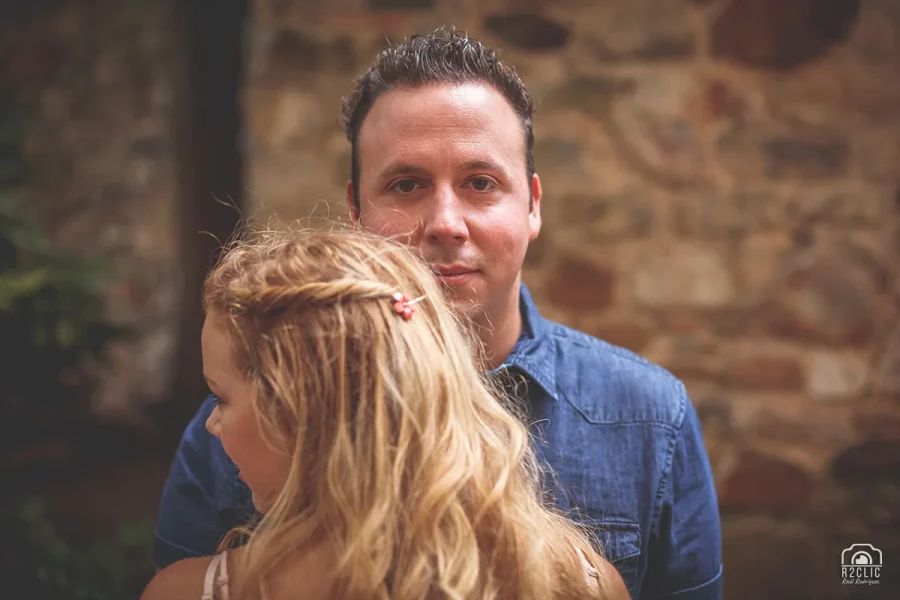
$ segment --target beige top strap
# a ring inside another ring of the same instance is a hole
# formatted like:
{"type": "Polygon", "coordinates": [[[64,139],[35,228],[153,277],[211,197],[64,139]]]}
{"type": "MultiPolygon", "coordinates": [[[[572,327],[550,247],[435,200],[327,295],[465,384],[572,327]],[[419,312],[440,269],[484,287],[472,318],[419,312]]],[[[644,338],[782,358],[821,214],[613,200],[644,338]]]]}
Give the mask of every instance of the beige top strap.
{"type": "Polygon", "coordinates": [[[213,557],[208,567],[206,572],[201,600],[216,600],[215,589],[217,585],[221,593],[221,600],[229,600],[230,596],[228,584],[229,580],[227,568],[227,551],[213,557]]]}
{"type": "Polygon", "coordinates": [[[581,549],[578,549],[578,551],[585,569],[587,578],[589,583],[599,583],[600,574],[598,570],[589,563],[586,557],[581,549]]]}

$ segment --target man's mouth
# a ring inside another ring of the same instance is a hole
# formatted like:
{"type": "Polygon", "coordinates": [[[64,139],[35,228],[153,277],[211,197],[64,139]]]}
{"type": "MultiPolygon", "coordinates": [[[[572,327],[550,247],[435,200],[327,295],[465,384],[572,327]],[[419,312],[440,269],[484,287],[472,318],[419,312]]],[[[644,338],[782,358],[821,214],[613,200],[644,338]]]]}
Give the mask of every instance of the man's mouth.
{"type": "Polygon", "coordinates": [[[453,265],[433,264],[432,270],[436,276],[444,283],[451,286],[461,285],[468,282],[479,270],[461,265],[453,265]]]}

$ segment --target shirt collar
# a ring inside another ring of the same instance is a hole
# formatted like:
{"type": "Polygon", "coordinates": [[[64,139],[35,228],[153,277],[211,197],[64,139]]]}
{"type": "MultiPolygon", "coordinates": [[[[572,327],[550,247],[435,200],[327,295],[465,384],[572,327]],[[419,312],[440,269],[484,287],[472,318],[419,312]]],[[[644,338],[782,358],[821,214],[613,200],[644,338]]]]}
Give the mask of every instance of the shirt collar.
{"type": "Polygon", "coordinates": [[[555,348],[548,338],[549,323],[541,316],[526,285],[523,282],[520,286],[519,308],[522,321],[522,331],[513,349],[504,362],[492,372],[502,369],[511,369],[519,371],[537,384],[554,400],[558,400],[558,393],[555,367],[556,363],[555,348]]]}

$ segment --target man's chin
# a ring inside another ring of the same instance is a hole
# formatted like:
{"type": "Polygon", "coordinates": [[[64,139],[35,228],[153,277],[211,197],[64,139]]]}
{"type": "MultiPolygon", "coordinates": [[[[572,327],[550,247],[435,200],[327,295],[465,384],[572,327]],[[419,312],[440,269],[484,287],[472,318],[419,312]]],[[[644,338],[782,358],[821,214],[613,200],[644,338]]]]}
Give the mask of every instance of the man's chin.
{"type": "Polygon", "coordinates": [[[449,287],[445,287],[447,299],[451,309],[458,314],[471,319],[483,315],[484,309],[481,299],[482,295],[478,290],[471,286],[449,287]]]}
{"type": "Polygon", "coordinates": [[[478,291],[472,282],[468,282],[464,285],[448,285],[438,278],[438,282],[440,286],[445,292],[448,301],[452,303],[464,303],[470,305],[476,303],[479,296],[478,291]]]}

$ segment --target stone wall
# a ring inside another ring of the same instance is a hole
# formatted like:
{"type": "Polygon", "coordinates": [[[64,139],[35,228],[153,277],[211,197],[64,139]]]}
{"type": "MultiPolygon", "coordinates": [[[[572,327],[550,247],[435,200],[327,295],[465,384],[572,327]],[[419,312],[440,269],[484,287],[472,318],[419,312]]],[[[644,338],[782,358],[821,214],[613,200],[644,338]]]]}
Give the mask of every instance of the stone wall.
{"type": "Polygon", "coordinates": [[[181,283],[179,233],[177,225],[172,122],[173,102],[172,26],[160,3],[99,1],[67,2],[48,0],[4,8],[0,47],[8,61],[3,72],[5,82],[15,91],[24,125],[24,154],[32,172],[29,183],[33,200],[39,206],[57,246],[78,255],[107,257],[115,269],[106,299],[109,318],[132,329],[131,339],[110,346],[110,363],[103,368],[94,406],[98,412],[115,414],[168,395],[177,335],[181,283]]]}
{"type": "Polygon", "coordinates": [[[774,0],[671,0],[516,2],[497,0],[340,0],[312,8],[301,2],[258,0],[249,33],[248,84],[246,93],[248,188],[263,215],[275,212],[283,219],[344,216],[343,189],[349,170],[349,147],[338,124],[340,99],[386,40],[451,24],[501,49],[503,58],[516,66],[538,102],[536,161],[544,183],[544,231],[529,253],[525,277],[545,315],[631,349],[667,367],[686,382],[702,419],[722,503],[728,599],[900,597],[900,276],[900,4],[892,0],[795,0],[782,6],[774,0]],[[840,550],[856,542],[874,543],[885,555],[881,586],[863,590],[841,585],[840,550]]]}

